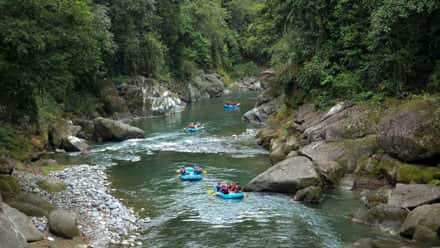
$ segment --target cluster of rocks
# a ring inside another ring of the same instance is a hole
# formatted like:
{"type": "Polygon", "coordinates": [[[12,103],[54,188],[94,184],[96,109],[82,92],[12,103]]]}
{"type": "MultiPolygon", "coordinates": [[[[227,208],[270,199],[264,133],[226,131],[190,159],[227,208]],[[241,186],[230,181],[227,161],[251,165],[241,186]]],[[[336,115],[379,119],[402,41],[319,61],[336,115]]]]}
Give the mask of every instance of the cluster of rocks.
{"type": "Polygon", "coordinates": [[[143,138],[144,134],[143,130],[129,125],[121,121],[117,121],[110,119],[99,117],[92,121],[80,120],[75,120],[75,124],[70,120],[60,119],[53,123],[49,128],[48,142],[51,148],[58,152],[82,152],[88,150],[88,143],[94,142],[113,141],[121,141],[134,138],[143,138]]]}
{"type": "MultiPolygon", "coordinates": [[[[337,187],[361,191],[366,203],[366,210],[355,213],[354,220],[373,225],[419,242],[436,245],[440,244],[440,220],[434,216],[438,209],[440,186],[440,169],[438,165],[440,156],[440,101],[434,100],[417,100],[386,106],[354,105],[343,101],[326,111],[321,111],[311,104],[305,104],[278,120],[279,116],[266,124],[257,134],[259,144],[270,150],[270,158],[274,166],[252,180],[244,189],[251,191],[267,191],[293,194],[296,200],[311,202],[319,202],[321,192],[326,189],[337,187]]],[[[250,118],[245,116],[245,120],[261,120],[258,118],[250,118]]],[[[247,116],[252,115],[256,111],[251,111],[247,116]]]]}
{"type": "Polygon", "coordinates": [[[220,75],[215,73],[211,74],[206,74],[202,71],[192,79],[175,86],[175,91],[180,95],[182,100],[186,102],[191,103],[196,102],[202,99],[212,98],[219,97],[223,95],[225,90],[225,85],[220,75]]]}
{"type": "Polygon", "coordinates": [[[50,230],[54,234],[61,237],[70,238],[79,235],[79,230],[90,242],[88,244],[94,247],[101,247],[111,244],[121,244],[125,245],[138,246],[142,245],[138,238],[139,234],[134,232],[143,226],[150,220],[148,218],[140,219],[136,213],[131,209],[126,207],[117,199],[111,195],[110,184],[104,171],[106,167],[102,165],[93,166],[85,165],[74,166],[60,171],[51,172],[49,178],[43,177],[45,181],[59,182],[58,180],[62,181],[66,188],[61,191],[49,192],[45,190],[37,191],[35,190],[41,180],[41,176],[22,173],[20,177],[25,191],[32,192],[37,192],[40,197],[47,200],[55,209],[60,208],[69,209],[73,212],[63,212],[59,210],[52,210],[47,217],[33,217],[32,219],[36,227],[42,231],[50,230]],[[78,226],[80,229],[71,229],[72,226],[78,226]]]}

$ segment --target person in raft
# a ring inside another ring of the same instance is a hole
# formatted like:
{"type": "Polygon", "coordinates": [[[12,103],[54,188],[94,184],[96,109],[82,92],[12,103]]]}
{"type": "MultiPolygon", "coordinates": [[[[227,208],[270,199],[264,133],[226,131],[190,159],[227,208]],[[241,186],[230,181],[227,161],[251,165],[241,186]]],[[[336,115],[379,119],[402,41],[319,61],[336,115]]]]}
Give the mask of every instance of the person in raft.
{"type": "Polygon", "coordinates": [[[195,166],[194,169],[194,173],[198,175],[202,174],[202,168],[199,166],[195,166]]]}
{"type": "Polygon", "coordinates": [[[220,192],[221,191],[222,183],[221,182],[217,182],[217,184],[215,186],[216,192],[220,192]]]}
{"type": "Polygon", "coordinates": [[[192,122],[186,127],[190,128],[194,128],[195,127],[194,122],[192,122]]]}
{"type": "Polygon", "coordinates": [[[186,170],[185,165],[184,167],[183,165],[179,167],[179,171],[181,175],[185,175],[186,174],[186,170]]]}
{"type": "Polygon", "coordinates": [[[229,194],[229,192],[228,185],[226,184],[222,184],[220,191],[221,192],[224,194],[229,194]]]}

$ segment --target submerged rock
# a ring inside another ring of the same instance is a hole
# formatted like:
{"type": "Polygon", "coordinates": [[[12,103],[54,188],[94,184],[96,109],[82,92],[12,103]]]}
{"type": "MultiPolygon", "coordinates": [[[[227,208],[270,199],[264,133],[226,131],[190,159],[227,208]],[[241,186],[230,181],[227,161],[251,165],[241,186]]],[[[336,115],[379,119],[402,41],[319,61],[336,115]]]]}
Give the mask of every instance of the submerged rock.
{"type": "Polygon", "coordinates": [[[440,187],[432,185],[416,184],[397,184],[395,189],[392,192],[388,202],[389,205],[398,206],[403,208],[407,208],[411,209],[419,206],[425,204],[440,202],[440,187]]]}
{"type": "Polygon", "coordinates": [[[313,163],[306,157],[299,156],[299,157],[288,158],[270,168],[252,180],[249,184],[245,186],[245,191],[267,191],[283,193],[293,193],[300,189],[319,184],[320,178],[314,167],[313,163]]]}
{"type": "Polygon", "coordinates": [[[437,101],[424,101],[420,100],[411,102],[399,107],[394,111],[384,117],[381,121],[379,129],[378,141],[381,147],[389,154],[401,160],[409,162],[413,162],[434,160],[440,157],[440,103],[437,101]]]}
{"type": "Polygon", "coordinates": [[[426,245],[440,245],[440,204],[433,204],[431,205],[426,205],[420,206],[410,212],[408,216],[405,220],[400,230],[401,235],[415,240],[423,243],[426,245]]]}
{"type": "Polygon", "coordinates": [[[295,197],[294,195],[294,200],[298,201],[302,201],[308,203],[319,203],[322,191],[322,190],[320,187],[316,186],[309,186],[309,187],[302,189],[296,192],[295,197]]]}
{"type": "Polygon", "coordinates": [[[131,126],[120,121],[116,121],[100,117],[94,120],[95,129],[95,133],[98,138],[99,136],[102,141],[121,141],[129,139],[140,138],[144,138],[144,131],[136,127],[131,126]]]}
{"type": "Polygon", "coordinates": [[[51,232],[61,237],[68,238],[73,238],[77,236],[79,236],[79,230],[77,224],[77,217],[75,213],[62,210],[58,209],[51,212],[48,219],[49,227],[51,232]]]}

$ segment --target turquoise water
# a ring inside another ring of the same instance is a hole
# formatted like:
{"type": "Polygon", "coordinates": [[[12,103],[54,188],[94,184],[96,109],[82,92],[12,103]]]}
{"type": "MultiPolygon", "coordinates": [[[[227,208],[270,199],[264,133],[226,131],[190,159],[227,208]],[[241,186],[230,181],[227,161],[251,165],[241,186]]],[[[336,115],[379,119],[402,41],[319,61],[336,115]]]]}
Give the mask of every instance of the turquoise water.
{"type": "Polygon", "coordinates": [[[255,101],[255,95],[244,94],[208,100],[192,105],[182,113],[167,117],[139,120],[132,123],[146,130],[146,138],[111,144],[106,144],[94,147],[88,155],[81,155],[79,159],[92,163],[114,163],[108,170],[116,194],[127,205],[136,209],[141,216],[150,216],[152,220],[142,233],[144,247],[304,247],[309,248],[336,247],[363,237],[376,235],[363,226],[350,223],[345,216],[361,205],[350,192],[335,192],[327,196],[320,206],[309,206],[293,201],[291,196],[279,194],[250,193],[242,200],[223,200],[207,193],[218,180],[230,180],[238,182],[243,185],[270,166],[267,153],[256,144],[254,137],[254,127],[246,124],[241,120],[241,116],[252,107],[255,101]],[[201,165],[209,172],[202,182],[180,182],[175,171],[180,163],[196,163],[201,165]],[[206,127],[202,132],[193,134],[185,133],[184,128],[190,121],[201,121],[206,127]],[[240,100],[242,104],[238,111],[224,111],[222,104],[225,99],[232,100],[240,100]]]}

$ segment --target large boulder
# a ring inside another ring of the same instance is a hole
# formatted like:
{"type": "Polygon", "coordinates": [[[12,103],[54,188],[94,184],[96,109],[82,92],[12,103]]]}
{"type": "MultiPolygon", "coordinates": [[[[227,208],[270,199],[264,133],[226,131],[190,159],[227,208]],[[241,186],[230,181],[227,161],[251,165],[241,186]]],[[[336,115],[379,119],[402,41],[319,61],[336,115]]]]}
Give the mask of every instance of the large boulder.
{"type": "Polygon", "coordinates": [[[440,202],[440,187],[434,185],[416,184],[397,184],[395,189],[392,192],[388,202],[389,205],[398,206],[404,208],[408,208],[410,209],[415,208],[421,205],[433,203],[440,202]]]}
{"type": "Polygon", "coordinates": [[[154,79],[139,76],[133,78],[128,82],[118,87],[119,92],[121,96],[127,103],[129,111],[135,116],[148,116],[172,114],[184,110],[185,105],[177,94],[170,91],[162,84],[154,79]]]}
{"type": "Polygon", "coordinates": [[[380,146],[389,154],[401,160],[409,162],[432,161],[440,157],[440,105],[439,101],[428,101],[420,100],[411,102],[399,107],[395,110],[384,117],[380,122],[378,140],[380,146]]]}
{"type": "Polygon", "coordinates": [[[265,191],[285,193],[294,193],[298,190],[311,186],[316,185],[320,183],[320,178],[314,167],[313,163],[306,157],[298,156],[300,157],[295,157],[289,158],[273,166],[252,180],[249,184],[245,186],[245,191],[265,191]]]}
{"type": "Polygon", "coordinates": [[[401,235],[415,240],[423,243],[428,246],[429,245],[440,245],[440,204],[434,204],[430,205],[426,205],[420,206],[410,212],[408,216],[405,220],[400,230],[401,235]]]}
{"type": "Polygon", "coordinates": [[[21,187],[16,177],[7,175],[0,175],[0,194],[5,201],[8,201],[16,196],[20,192],[21,188],[21,187]]]}
{"type": "Polygon", "coordinates": [[[80,152],[84,151],[88,149],[88,145],[86,141],[83,139],[73,136],[68,136],[67,138],[63,140],[63,143],[62,148],[67,152],[80,152]]]}
{"type": "Polygon", "coordinates": [[[144,138],[144,131],[136,127],[131,126],[120,121],[117,121],[100,117],[94,120],[95,130],[95,136],[104,141],[121,141],[129,139],[138,138],[144,138]]]}
{"type": "Polygon", "coordinates": [[[79,230],[77,224],[77,218],[76,214],[65,210],[61,210],[59,209],[51,212],[49,216],[48,220],[50,231],[58,236],[66,238],[73,238],[80,235],[79,230]]]}
{"type": "Polygon", "coordinates": [[[63,119],[60,119],[50,124],[49,128],[48,137],[49,145],[50,145],[54,148],[59,148],[63,149],[63,142],[70,136],[75,136],[81,131],[81,127],[76,125],[74,125],[72,121],[63,119]]]}
{"type": "Polygon", "coordinates": [[[29,246],[28,245],[25,238],[22,233],[19,232],[4,211],[2,207],[0,207],[0,247],[3,248],[26,248],[29,246]]]}
{"type": "Polygon", "coordinates": [[[4,203],[1,204],[1,207],[5,215],[8,216],[8,217],[13,225],[15,230],[21,233],[28,242],[38,241],[43,239],[44,235],[35,227],[30,219],[26,215],[19,211],[11,207],[4,203]]]}
{"type": "Polygon", "coordinates": [[[17,162],[13,160],[8,158],[0,157],[0,174],[6,174],[11,175],[13,173],[16,163],[17,162]]]}

